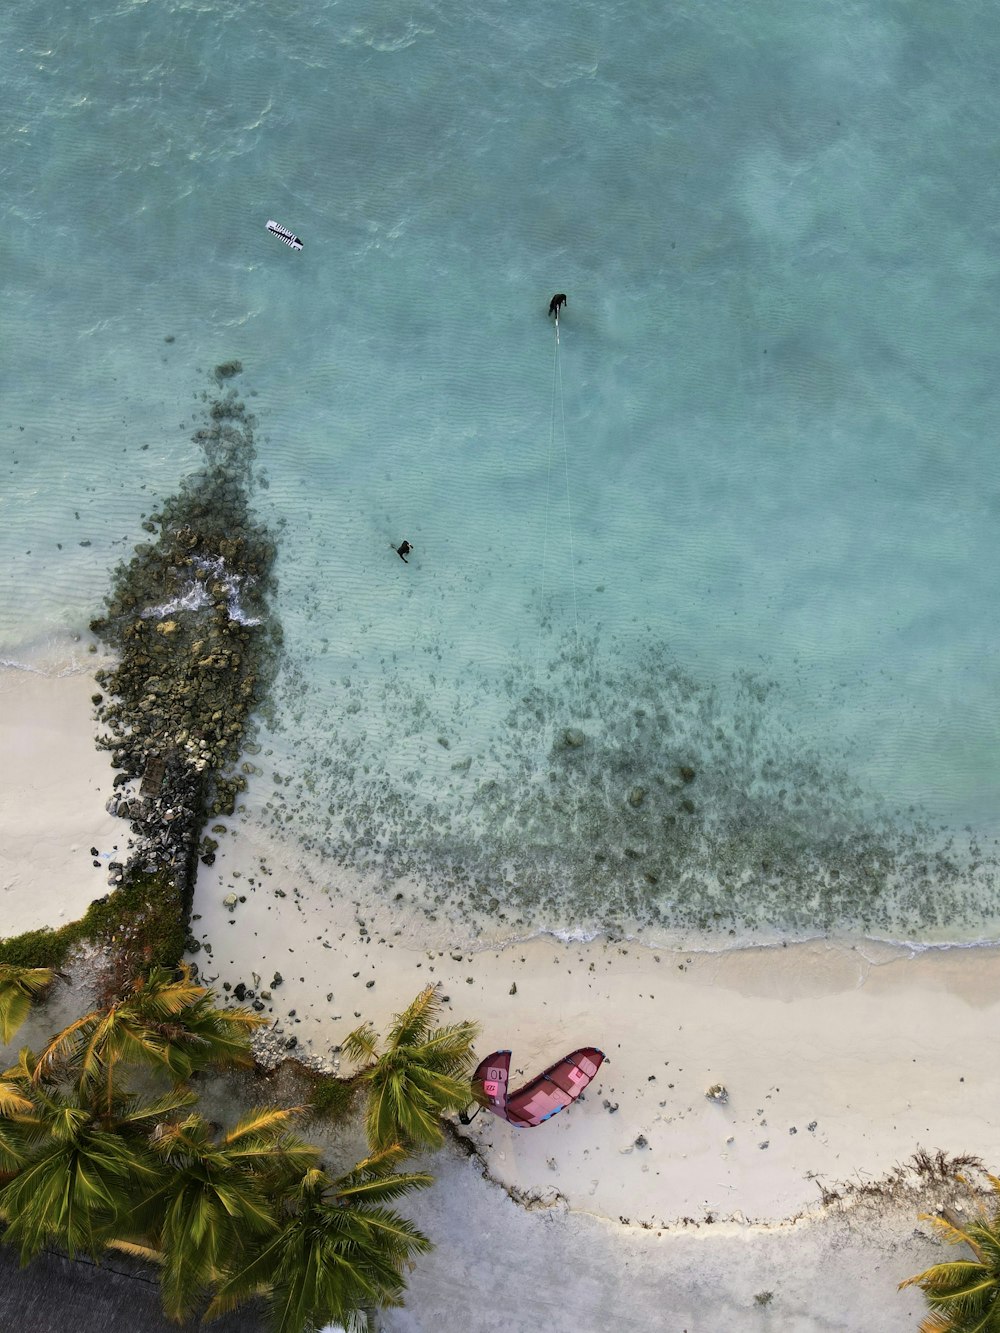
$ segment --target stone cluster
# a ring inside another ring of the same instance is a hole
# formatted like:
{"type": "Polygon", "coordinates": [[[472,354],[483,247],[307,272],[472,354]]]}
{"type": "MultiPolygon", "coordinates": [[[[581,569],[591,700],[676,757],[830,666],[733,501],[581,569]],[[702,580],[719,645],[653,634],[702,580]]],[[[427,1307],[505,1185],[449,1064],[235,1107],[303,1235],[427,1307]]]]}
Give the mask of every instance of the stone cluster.
{"type": "MultiPolygon", "coordinates": [[[[91,629],[114,651],[118,664],[96,676],[107,697],[95,696],[97,718],[104,728],[97,744],[109,750],[117,775],[108,809],[130,821],[135,838],[132,860],[111,870],[111,884],[121,884],[132,874],[167,868],[190,881],[206,816],[231,813],[247,779],[234,771],[252,714],[267,694],[280,650],[280,632],[268,609],[275,544],[266,528],[251,514],[253,419],[233,391],[207,400],[207,422],[193,437],[203,450],[204,464],[143,526],[158,539],[136,545],[132,558],[115,571],[104,615],[91,622],[91,629]]],[[[234,361],[216,369],[217,385],[239,372],[234,361]]]]}

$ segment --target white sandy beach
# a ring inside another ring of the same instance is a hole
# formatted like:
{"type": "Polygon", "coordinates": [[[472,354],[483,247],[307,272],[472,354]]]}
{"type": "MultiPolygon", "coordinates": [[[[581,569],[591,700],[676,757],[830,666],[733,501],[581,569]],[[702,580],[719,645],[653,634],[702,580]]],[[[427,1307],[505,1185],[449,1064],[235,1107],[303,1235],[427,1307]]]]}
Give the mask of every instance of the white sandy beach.
{"type": "Polygon", "coordinates": [[[128,827],[105,811],[114,776],[106,756],[95,751],[91,698],[98,690],[92,675],[98,662],[94,658],[70,671],[52,661],[38,660],[0,666],[0,752],[3,758],[0,776],[0,935],[7,936],[48,925],[55,927],[79,918],[93,899],[107,891],[107,863],[127,843],[128,827]]]}
{"type": "MultiPolygon", "coordinates": [[[[371,895],[362,879],[309,864],[236,817],[211,869],[201,869],[192,930],[204,945],[195,957],[205,981],[271,992],[269,1008],[279,1031],[324,1058],[362,1018],[382,1029],[426,982],[440,983],[448,1014],[481,1023],[480,1053],[508,1045],[526,1077],[578,1045],[597,1044],[610,1058],[581,1103],[536,1130],[516,1130],[482,1112],[467,1130],[496,1180],[538,1205],[525,1212],[449,1150],[440,1160],[441,1182],[420,1207],[440,1247],[413,1277],[411,1306],[385,1322],[393,1330],[477,1328],[445,1296],[458,1264],[472,1261],[465,1214],[497,1218],[497,1237],[476,1242],[479,1265],[506,1265],[499,1245],[521,1247],[543,1271],[550,1240],[552,1277],[566,1273],[578,1243],[582,1285],[631,1263],[638,1285],[669,1281],[678,1331],[732,1327],[738,1301],[748,1329],[910,1328],[921,1301],[911,1293],[892,1295],[896,1283],[936,1257],[910,1205],[879,1213],[877,1222],[821,1206],[821,1188],[879,1180],[920,1147],[980,1155],[989,1167],[1000,1165],[1000,1069],[989,1057],[1000,1017],[1000,951],[984,948],[925,951],[831,940],[780,948],[678,954],[598,941],[568,944],[548,937],[477,952],[450,944],[447,927],[371,895]],[[799,1270],[795,1312],[754,1305],[755,1292],[776,1287],[784,1265],[799,1270]],[[859,1293],[869,1259],[878,1265],[879,1314],[865,1323],[859,1293]],[[822,1272],[812,1318],[804,1271],[822,1272]],[[712,1104],[704,1094],[716,1082],[728,1088],[728,1104],[712,1104]],[[735,1275],[716,1286],[705,1277],[717,1268],[735,1275]],[[230,911],[222,901],[231,892],[246,898],[230,911]]],[[[49,676],[6,670],[0,678],[5,764],[0,775],[4,934],[71,919],[108,886],[88,850],[124,847],[128,831],[103,810],[113,777],[105,755],[93,750],[89,675],[49,676]]],[[[580,1327],[578,1307],[571,1302],[549,1327],[580,1327]]],[[[647,1322],[637,1306],[621,1328],[676,1327],[647,1322]]]]}

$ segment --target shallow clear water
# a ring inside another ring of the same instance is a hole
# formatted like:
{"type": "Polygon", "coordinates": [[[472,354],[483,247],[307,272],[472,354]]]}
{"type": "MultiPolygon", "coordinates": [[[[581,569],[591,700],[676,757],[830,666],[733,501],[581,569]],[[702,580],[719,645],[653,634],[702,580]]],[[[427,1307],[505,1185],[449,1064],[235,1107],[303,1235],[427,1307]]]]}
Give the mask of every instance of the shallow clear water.
{"type": "Polygon", "coordinates": [[[571,928],[636,921],[730,932],[851,928],[932,938],[997,935],[1000,901],[994,882],[998,736],[995,577],[998,526],[995,122],[1000,19],[988,7],[803,3],[792,13],[720,0],[668,11],[653,3],[471,6],[95,2],[82,11],[16,0],[6,10],[0,137],[0,556],[9,575],[0,615],[0,657],[17,661],[87,623],[147,512],[198,462],[190,435],[212,365],[236,356],[258,421],[261,512],[281,527],[280,606],[289,657],[252,800],[257,814],[333,858],[418,875],[471,912],[571,928]],[[554,290],[569,293],[558,348],[544,310],[554,290]],[[298,254],[264,232],[271,217],[303,236],[298,254]],[[416,548],[406,568],[389,547],[406,536],[416,548]]]}

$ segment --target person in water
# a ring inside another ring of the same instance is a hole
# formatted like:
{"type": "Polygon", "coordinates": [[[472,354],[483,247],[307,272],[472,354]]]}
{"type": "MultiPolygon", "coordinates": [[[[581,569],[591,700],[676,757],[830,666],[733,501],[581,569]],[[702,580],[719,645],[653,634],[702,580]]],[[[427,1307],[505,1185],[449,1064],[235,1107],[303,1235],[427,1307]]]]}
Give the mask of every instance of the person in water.
{"type": "Polygon", "coordinates": [[[567,297],[565,293],[556,293],[551,299],[548,311],[550,317],[554,314],[558,322],[560,308],[567,303],[567,297]]]}
{"type": "Polygon", "coordinates": [[[405,563],[408,563],[406,556],[414,549],[411,543],[404,539],[398,547],[394,548],[396,552],[405,563]]]}

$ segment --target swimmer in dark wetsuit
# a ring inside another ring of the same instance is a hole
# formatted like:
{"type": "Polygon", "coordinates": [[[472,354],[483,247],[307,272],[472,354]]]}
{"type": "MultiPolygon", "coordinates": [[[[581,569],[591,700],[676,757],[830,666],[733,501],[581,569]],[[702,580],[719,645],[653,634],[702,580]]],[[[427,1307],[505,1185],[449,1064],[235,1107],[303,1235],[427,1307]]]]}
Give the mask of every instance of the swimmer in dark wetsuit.
{"type": "Polygon", "coordinates": [[[561,307],[567,304],[567,297],[565,293],[556,293],[551,299],[548,311],[550,317],[554,314],[558,322],[559,312],[561,307]]]}
{"type": "Polygon", "coordinates": [[[405,563],[409,563],[406,557],[413,549],[412,545],[407,540],[403,540],[398,547],[394,548],[396,552],[405,563]]]}

